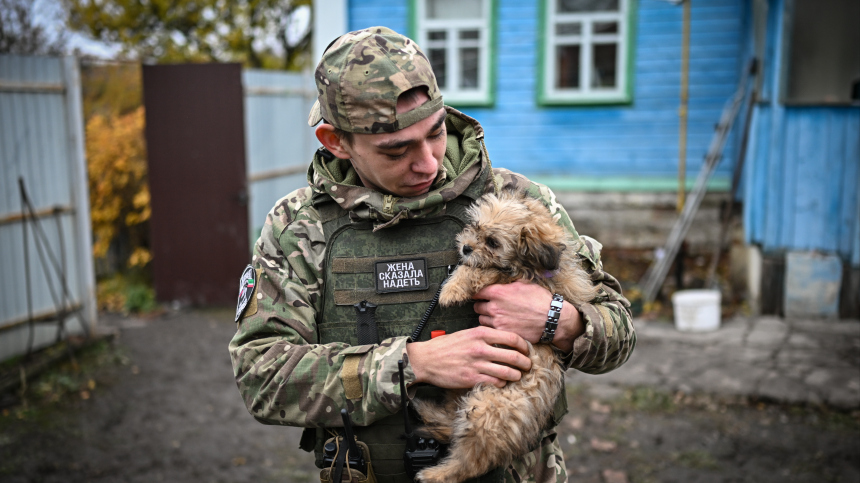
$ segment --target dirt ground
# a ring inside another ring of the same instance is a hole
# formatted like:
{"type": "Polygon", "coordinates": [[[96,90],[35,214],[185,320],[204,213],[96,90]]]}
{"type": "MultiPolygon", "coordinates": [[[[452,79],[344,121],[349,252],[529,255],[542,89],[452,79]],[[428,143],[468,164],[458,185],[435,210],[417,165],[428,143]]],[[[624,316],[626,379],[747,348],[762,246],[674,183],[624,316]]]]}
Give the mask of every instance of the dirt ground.
{"type": "MultiPolygon", "coordinates": [[[[118,339],[79,356],[83,373],[67,375],[62,368],[30,382],[23,399],[6,397],[0,418],[0,482],[304,482],[319,481],[310,456],[297,448],[300,429],[260,425],[246,411],[233,381],[227,346],[234,329],[229,310],[169,313],[150,319],[103,316],[99,323],[120,329],[118,339]]],[[[620,388],[579,383],[574,375],[570,389],[570,412],[559,429],[572,482],[860,482],[860,413],[839,412],[822,407],[789,406],[749,400],[718,400],[706,395],[665,394],[646,388],[620,388]]]]}

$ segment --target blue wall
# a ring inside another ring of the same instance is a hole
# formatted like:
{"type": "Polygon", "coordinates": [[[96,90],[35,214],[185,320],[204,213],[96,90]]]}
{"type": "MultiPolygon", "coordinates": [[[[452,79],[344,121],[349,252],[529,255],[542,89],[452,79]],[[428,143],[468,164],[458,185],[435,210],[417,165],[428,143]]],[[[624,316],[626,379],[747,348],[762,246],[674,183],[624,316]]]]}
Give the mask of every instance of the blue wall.
{"type": "MultiPolygon", "coordinates": [[[[585,179],[577,187],[641,188],[643,183],[604,183],[606,177],[645,180],[644,185],[662,186],[674,191],[673,183],[660,182],[677,176],[678,154],[678,118],[682,8],[661,0],[637,0],[634,52],[635,66],[633,104],[628,106],[577,107],[543,107],[537,106],[539,1],[498,0],[496,63],[496,104],[491,108],[462,108],[485,126],[489,151],[494,164],[527,174],[555,187],[572,186],[564,180],[585,179]]],[[[779,102],[784,0],[769,0],[768,38],[763,67],[762,101],[754,109],[743,179],[744,226],[748,242],[760,244],[765,251],[794,250],[819,250],[838,254],[860,268],[860,109],[853,107],[787,107],[779,102]]],[[[689,178],[698,171],[723,107],[736,88],[743,67],[752,52],[751,3],[740,0],[698,0],[692,3],[690,86],[690,112],[687,160],[689,178]]],[[[349,0],[349,28],[353,30],[379,24],[410,34],[410,0],[349,0]]],[[[728,178],[737,157],[737,135],[731,137],[716,176],[728,178]]]]}
{"type": "MultiPolygon", "coordinates": [[[[678,120],[682,8],[660,0],[638,0],[633,50],[635,71],[633,105],[586,107],[543,107],[537,105],[539,42],[539,1],[500,0],[498,4],[496,60],[496,104],[491,108],[461,108],[464,112],[478,119],[486,129],[488,149],[494,164],[534,176],[555,176],[552,184],[562,177],[593,178],[610,176],[657,180],[677,177],[678,159],[678,120]]],[[[741,58],[744,11],[743,0],[700,0],[692,3],[690,82],[690,114],[688,128],[687,171],[689,178],[695,178],[725,102],[735,91],[743,62],[741,58]]],[[[410,1],[350,0],[349,5],[349,30],[382,24],[410,35],[410,1]]],[[[732,137],[717,176],[729,177],[736,154],[732,137]]]]}
{"type": "Polygon", "coordinates": [[[755,110],[747,161],[745,166],[744,223],[748,242],[760,244],[765,251],[796,250],[818,250],[841,255],[856,267],[860,267],[860,202],[858,195],[860,173],[860,107],[799,107],[785,106],[779,102],[783,16],[784,5],[782,0],[771,0],[769,7],[768,32],[768,50],[764,59],[765,81],[763,88],[765,99],[755,110]]]}

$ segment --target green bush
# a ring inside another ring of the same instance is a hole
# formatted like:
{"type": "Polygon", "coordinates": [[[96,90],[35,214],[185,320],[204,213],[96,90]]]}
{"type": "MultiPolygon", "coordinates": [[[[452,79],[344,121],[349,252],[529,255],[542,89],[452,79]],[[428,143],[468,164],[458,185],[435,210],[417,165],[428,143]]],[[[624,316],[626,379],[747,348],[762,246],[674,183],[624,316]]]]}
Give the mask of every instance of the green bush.
{"type": "Polygon", "coordinates": [[[154,291],[150,286],[140,283],[133,283],[126,288],[125,293],[126,297],[125,304],[125,311],[132,313],[149,312],[157,308],[154,291]]]}
{"type": "Polygon", "coordinates": [[[155,298],[154,291],[146,277],[136,273],[119,273],[98,282],[97,294],[99,309],[111,312],[134,313],[149,312],[158,308],[155,298]]]}

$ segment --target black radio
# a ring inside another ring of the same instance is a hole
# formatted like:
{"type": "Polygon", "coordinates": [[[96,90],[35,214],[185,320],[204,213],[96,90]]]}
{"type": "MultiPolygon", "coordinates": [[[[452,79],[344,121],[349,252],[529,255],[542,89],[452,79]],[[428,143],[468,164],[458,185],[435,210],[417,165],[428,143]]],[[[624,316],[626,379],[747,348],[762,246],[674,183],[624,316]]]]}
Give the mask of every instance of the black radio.
{"type": "Polygon", "coordinates": [[[330,441],[325,444],[323,462],[326,467],[330,467],[334,466],[334,471],[332,481],[340,483],[343,470],[345,465],[362,473],[367,475],[367,463],[361,450],[357,445],[352,429],[352,422],[346,409],[342,409],[341,414],[344,426],[343,448],[338,448],[338,443],[334,441],[330,441]]]}
{"type": "Polygon", "coordinates": [[[421,469],[436,465],[447,454],[447,445],[442,444],[431,438],[423,438],[413,433],[409,419],[407,401],[408,399],[405,387],[404,376],[403,361],[399,360],[398,365],[401,393],[401,406],[404,417],[405,435],[407,444],[404,454],[404,463],[405,469],[408,475],[413,478],[421,469]]]}

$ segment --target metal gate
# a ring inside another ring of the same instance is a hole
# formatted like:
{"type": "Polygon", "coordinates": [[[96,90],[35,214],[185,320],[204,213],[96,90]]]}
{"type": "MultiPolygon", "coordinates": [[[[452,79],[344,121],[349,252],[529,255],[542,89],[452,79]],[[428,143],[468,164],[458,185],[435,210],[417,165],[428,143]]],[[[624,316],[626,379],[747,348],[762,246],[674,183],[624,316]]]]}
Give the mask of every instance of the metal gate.
{"type": "Polygon", "coordinates": [[[152,214],[150,223],[153,257],[153,276],[157,299],[163,302],[177,301],[197,305],[233,305],[235,300],[238,277],[249,260],[243,100],[240,64],[183,64],[143,66],[143,83],[152,214]]]}
{"type": "Polygon", "coordinates": [[[84,151],[83,118],[78,60],[70,56],[65,58],[0,55],[0,198],[0,361],[55,343],[59,336],[86,332],[96,325],[96,308],[87,178],[84,151]],[[30,204],[25,203],[21,188],[25,187],[30,204]]]}

